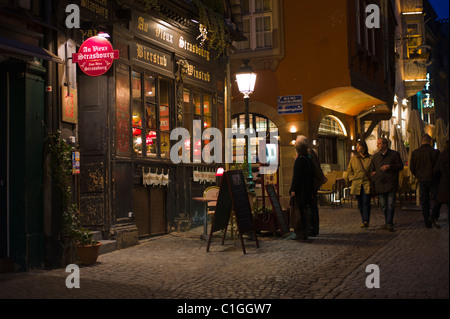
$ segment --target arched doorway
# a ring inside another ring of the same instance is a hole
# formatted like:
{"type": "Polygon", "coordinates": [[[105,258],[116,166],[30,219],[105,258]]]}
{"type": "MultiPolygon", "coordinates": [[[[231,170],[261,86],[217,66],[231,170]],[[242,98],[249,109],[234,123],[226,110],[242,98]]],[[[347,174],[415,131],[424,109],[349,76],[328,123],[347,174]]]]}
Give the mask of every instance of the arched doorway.
{"type": "Polygon", "coordinates": [[[335,116],[331,115],[327,115],[321,120],[318,131],[318,153],[320,162],[324,172],[331,171],[342,171],[346,169],[346,164],[347,160],[346,149],[347,131],[341,120],[335,116]]]}

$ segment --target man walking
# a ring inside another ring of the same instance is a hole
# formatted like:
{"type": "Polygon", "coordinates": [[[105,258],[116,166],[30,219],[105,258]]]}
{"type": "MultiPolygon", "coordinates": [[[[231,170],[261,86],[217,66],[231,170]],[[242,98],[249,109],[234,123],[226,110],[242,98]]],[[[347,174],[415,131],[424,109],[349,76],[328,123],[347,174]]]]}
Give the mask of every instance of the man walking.
{"type": "Polygon", "coordinates": [[[438,192],[439,178],[432,172],[435,166],[440,154],[439,150],[435,150],[431,145],[433,139],[427,134],[422,135],[422,143],[420,147],[412,152],[411,157],[410,169],[412,174],[419,180],[420,194],[420,198],[425,226],[430,229],[433,224],[436,228],[440,228],[440,226],[437,222],[441,206],[438,202],[437,198],[438,192]],[[430,217],[430,199],[432,206],[432,211],[430,217]]]}
{"type": "Polygon", "coordinates": [[[399,173],[403,168],[403,164],[399,153],[388,148],[388,140],[385,138],[379,138],[377,141],[377,147],[379,152],[374,155],[371,163],[369,169],[375,185],[376,193],[378,194],[382,212],[384,213],[385,219],[385,230],[394,231],[393,224],[396,194],[398,189],[399,173]]]}

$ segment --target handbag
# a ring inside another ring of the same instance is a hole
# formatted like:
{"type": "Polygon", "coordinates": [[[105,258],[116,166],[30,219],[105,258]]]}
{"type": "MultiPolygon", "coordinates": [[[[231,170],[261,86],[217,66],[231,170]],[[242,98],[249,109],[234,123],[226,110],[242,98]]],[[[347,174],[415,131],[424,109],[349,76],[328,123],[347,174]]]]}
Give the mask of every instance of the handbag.
{"type": "Polygon", "coordinates": [[[364,166],[360,157],[358,157],[358,159],[360,162],[362,168],[365,173],[367,178],[368,178],[370,185],[370,191],[371,197],[373,197],[377,196],[375,185],[375,184],[364,167],[364,166]]]}

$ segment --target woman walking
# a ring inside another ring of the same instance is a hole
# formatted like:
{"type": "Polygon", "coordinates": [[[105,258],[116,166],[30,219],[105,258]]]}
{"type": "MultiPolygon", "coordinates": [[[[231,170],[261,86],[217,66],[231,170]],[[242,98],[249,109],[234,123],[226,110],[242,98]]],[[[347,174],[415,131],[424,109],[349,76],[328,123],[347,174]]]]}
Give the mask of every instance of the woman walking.
{"type": "Polygon", "coordinates": [[[351,158],[347,169],[349,182],[351,182],[351,195],[356,195],[358,203],[358,208],[360,212],[362,220],[361,228],[368,228],[370,220],[371,204],[370,183],[368,171],[372,156],[368,152],[368,148],[365,141],[358,141],[356,145],[356,154],[351,158]]]}

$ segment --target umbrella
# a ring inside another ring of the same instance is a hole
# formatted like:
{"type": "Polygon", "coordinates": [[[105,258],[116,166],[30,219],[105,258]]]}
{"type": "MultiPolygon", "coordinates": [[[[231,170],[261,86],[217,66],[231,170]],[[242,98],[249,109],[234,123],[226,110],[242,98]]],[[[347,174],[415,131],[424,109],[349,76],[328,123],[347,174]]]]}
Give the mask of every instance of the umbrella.
{"type": "Polygon", "coordinates": [[[432,138],[436,140],[437,148],[442,152],[444,148],[444,143],[447,137],[446,138],[447,133],[446,131],[445,124],[442,118],[438,118],[436,122],[432,138]]]}
{"type": "Polygon", "coordinates": [[[408,154],[405,146],[403,140],[402,135],[400,131],[397,126],[394,126],[394,128],[392,131],[391,140],[393,141],[392,144],[392,149],[397,151],[400,155],[403,163],[405,165],[408,161],[408,154]]]}
{"type": "MultiPolygon", "coordinates": [[[[411,155],[414,150],[420,147],[422,138],[422,134],[424,133],[424,124],[421,118],[418,110],[412,110],[408,124],[408,132],[410,133],[409,142],[409,146],[408,167],[410,164],[411,155]]],[[[409,174],[410,176],[410,181],[411,189],[416,190],[416,203],[418,207],[420,203],[418,189],[418,181],[413,174],[409,174]]]]}

